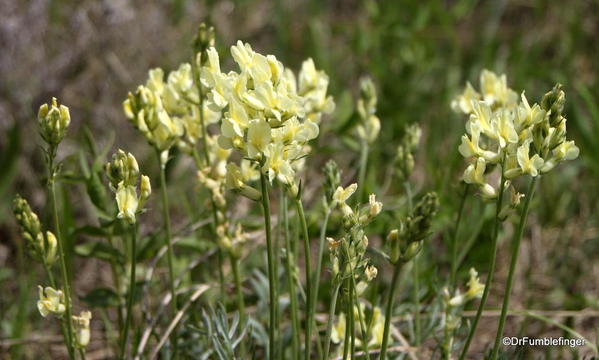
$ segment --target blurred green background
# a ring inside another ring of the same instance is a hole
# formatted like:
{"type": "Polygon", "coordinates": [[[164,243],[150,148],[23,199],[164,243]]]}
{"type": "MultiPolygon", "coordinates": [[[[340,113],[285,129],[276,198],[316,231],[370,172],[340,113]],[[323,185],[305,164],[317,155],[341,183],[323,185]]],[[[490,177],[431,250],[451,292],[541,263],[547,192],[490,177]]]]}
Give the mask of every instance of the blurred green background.
{"type": "MultiPolygon", "coordinates": [[[[217,46],[225,64],[232,65],[227,48],[238,39],[249,42],[259,52],[273,54],[295,71],[308,56],[331,76],[330,92],[338,103],[336,111],[323,125],[322,133],[337,133],[337,137],[321,139],[312,156],[318,164],[334,157],[345,169],[346,180],[354,176],[357,161],[347,124],[351,122],[360,76],[371,75],[379,90],[379,115],[382,125],[381,137],[371,151],[368,190],[377,191],[383,187],[387,168],[405,124],[420,123],[424,134],[413,179],[417,191],[438,190],[443,204],[437,234],[432,241],[426,257],[431,266],[427,286],[432,290],[446,277],[447,261],[445,241],[459,204],[459,180],[464,164],[456,148],[464,127],[464,117],[453,113],[448,105],[468,80],[478,87],[478,73],[484,68],[506,74],[513,89],[537,100],[557,82],[564,84],[569,135],[581,149],[581,156],[543,178],[529,223],[528,240],[523,245],[513,307],[549,310],[599,310],[599,231],[598,227],[599,169],[599,53],[599,1],[476,1],[472,0],[422,1],[293,0],[279,1],[246,0],[234,1],[130,1],[52,0],[22,1],[0,0],[0,290],[0,340],[38,335],[43,327],[30,296],[39,274],[26,271],[33,264],[24,254],[10,208],[16,191],[28,198],[35,209],[45,209],[44,168],[36,126],[36,109],[54,95],[70,108],[73,121],[60,155],[66,159],[78,153],[87,127],[98,144],[110,145],[111,134],[117,134],[113,146],[125,148],[154,167],[150,150],[124,117],[120,106],[128,91],[145,81],[148,69],[158,66],[170,71],[191,57],[190,44],[200,21],[216,26],[217,46]]],[[[467,203],[468,215],[462,241],[480,233],[471,253],[465,258],[464,271],[474,265],[484,274],[490,229],[475,216],[483,211],[479,200],[467,203]]],[[[82,191],[73,185],[63,196],[74,204],[64,210],[64,221],[82,224],[94,217],[86,202],[76,203],[82,191]]],[[[592,339],[597,339],[598,318],[596,314],[562,319],[592,339]]],[[[496,307],[506,275],[508,244],[505,240],[500,247],[497,281],[489,304],[496,307]]],[[[182,200],[194,185],[183,176],[183,190],[171,195],[182,200]]],[[[542,323],[534,322],[529,326],[539,332],[552,330],[542,323]]],[[[100,264],[82,266],[82,273],[98,271],[100,264]]],[[[490,340],[481,335],[479,349],[490,340]]],[[[8,348],[0,342],[0,356],[8,348]]]]}

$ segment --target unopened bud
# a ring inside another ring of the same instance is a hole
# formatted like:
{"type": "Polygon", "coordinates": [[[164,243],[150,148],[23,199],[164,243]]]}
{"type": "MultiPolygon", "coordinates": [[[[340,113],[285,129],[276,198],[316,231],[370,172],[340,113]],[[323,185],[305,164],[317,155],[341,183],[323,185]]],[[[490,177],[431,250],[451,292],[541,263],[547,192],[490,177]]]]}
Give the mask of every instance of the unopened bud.
{"type": "Polygon", "coordinates": [[[57,99],[53,97],[50,105],[44,104],[39,108],[38,115],[38,120],[41,135],[45,142],[52,146],[56,146],[61,142],[65,135],[70,122],[70,115],[68,107],[63,105],[59,105],[57,99]]]}

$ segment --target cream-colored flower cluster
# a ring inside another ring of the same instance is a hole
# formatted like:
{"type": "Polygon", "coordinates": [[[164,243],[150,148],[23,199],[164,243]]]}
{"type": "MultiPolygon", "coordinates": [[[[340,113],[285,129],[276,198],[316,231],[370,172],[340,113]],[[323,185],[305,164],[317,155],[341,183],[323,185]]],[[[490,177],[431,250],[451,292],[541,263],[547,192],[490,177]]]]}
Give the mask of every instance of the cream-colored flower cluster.
{"type": "Polygon", "coordinates": [[[57,257],[57,240],[54,234],[50,231],[46,231],[44,236],[38,216],[32,210],[28,202],[19,195],[17,195],[14,201],[14,215],[21,229],[22,236],[26,242],[30,254],[35,260],[45,264],[47,266],[51,266],[55,261],[57,257]]]}
{"type": "Polygon", "coordinates": [[[498,194],[496,187],[487,181],[487,174],[494,165],[498,165],[506,179],[513,179],[522,175],[539,176],[551,170],[562,161],[575,159],[580,153],[574,142],[566,140],[566,119],[562,114],[566,95],[557,84],[552,90],[545,94],[540,104],[530,105],[524,93],[518,98],[516,93],[508,88],[505,75],[498,76],[485,69],[480,76],[481,92],[478,92],[468,83],[462,95],[452,102],[452,107],[470,116],[466,124],[467,133],[463,136],[459,151],[470,163],[464,173],[463,179],[467,183],[476,185],[484,198],[494,199],[498,194]]]}
{"type": "MultiPolygon", "coordinates": [[[[367,333],[371,335],[367,344],[370,349],[375,349],[380,347],[383,341],[385,317],[380,307],[375,306],[372,313],[372,317],[368,325],[367,333]]],[[[347,324],[347,319],[346,314],[342,312],[339,314],[338,319],[334,325],[331,334],[331,341],[335,344],[343,344],[345,340],[345,332],[347,324]]],[[[358,312],[358,308],[354,304],[354,319],[356,323],[354,327],[358,330],[360,328],[358,312]]],[[[357,348],[362,348],[362,338],[360,337],[355,338],[357,348]]],[[[362,314],[365,314],[365,304],[360,303],[362,314]]],[[[341,352],[343,348],[341,345],[338,350],[341,352]]]]}
{"type": "MultiPolygon", "coordinates": [[[[218,144],[225,149],[237,149],[243,157],[259,164],[262,172],[272,182],[275,178],[296,192],[297,188],[295,174],[301,166],[301,159],[310,151],[307,142],[317,137],[319,132],[318,121],[321,113],[333,111],[332,98],[325,96],[328,79],[324,73],[315,69],[310,59],[304,64],[299,76],[300,84],[298,88],[294,74],[272,55],[265,56],[254,51],[249,44],[244,44],[239,41],[230,51],[239,68],[239,72],[232,71],[226,74],[221,72],[218,55],[214,48],[207,49],[208,59],[207,64],[202,69],[201,80],[210,90],[207,95],[208,108],[224,112],[218,144]]],[[[244,180],[235,175],[231,180],[232,185],[244,180]]],[[[232,188],[238,189],[244,186],[239,184],[232,188]]]]}
{"type": "Polygon", "coordinates": [[[359,206],[354,209],[347,204],[347,200],[353,195],[357,188],[357,184],[352,184],[345,188],[339,186],[333,194],[332,208],[336,208],[341,211],[343,218],[343,226],[342,233],[339,239],[327,238],[328,241],[334,275],[338,276],[342,279],[346,278],[352,274],[358,279],[362,278],[369,281],[375,278],[378,272],[376,268],[370,264],[365,255],[368,244],[368,239],[365,233],[365,228],[382,210],[383,204],[377,201],[374,194],[370,194],[368,204],[359,206]]]}
{"type": "Polygon", "coordinates": [[[117,153],[113,154],[112,161],[105,164],[105,171],[110,183],[110,188],[114,191],[119,211],[117,217],[126,220],[132,225],[136,222],[136,214],[142,210],[144,205],[151,193],[151,185],[148,177],[145,174],[140,176],[138,164],[134,156],[119,149],[117,153]],[[140,181],[140,195],[137,194],[137,185],[140,181]]]}
{"type": "MultiPolygon", "coordinates": [[[[448,334],[453,334],[454,330],[459,327],[462,319],[459,312],[461,307],[470,301],[482,298],[484,292],[485,286],[480,282],[477,271],[473,268],[469,269],[470,277],[467,285],[467,289],[465,293],[461,293],[457,288],[453,297],[446,286],[443,290],[443,304],[445,308],[444,326],[448,334]]],[[[449,336],[448,340],[450,349],[453,341],[453,336],[449,336]]]]}
{"type": "MultiPolygon", "coordinates": [[[[61,290],[57,290],[51,287],[42,288],[44,287],[38,285],[39,293],[39,299],[37,303],[37,307],[42,317],[46,317],[51,314],[61,318],[66,311],[66,308],[64,294],[61,290]]],[[[75,331],[76,345],[81,348],[85,348],[89,343],[91,338],[90,323],[92,316],[91,311],[82,311],[79,316],[72,315],[72,319],[75,331]]]]}
{"type": "Polygon", "coordinates": [[[464,305],[467,302],[477,298],[481,298],[483,294],[485,286],[481,283],[478,276],[478,272],[472,267],[469,271],[470,276],[469,280],[467,284],[467,291],[464,293],[460,293],[460,291],[456,289],[456,293],[453,297],[447,296],[447,301],[450,306],[455,307],[464,305]]]}

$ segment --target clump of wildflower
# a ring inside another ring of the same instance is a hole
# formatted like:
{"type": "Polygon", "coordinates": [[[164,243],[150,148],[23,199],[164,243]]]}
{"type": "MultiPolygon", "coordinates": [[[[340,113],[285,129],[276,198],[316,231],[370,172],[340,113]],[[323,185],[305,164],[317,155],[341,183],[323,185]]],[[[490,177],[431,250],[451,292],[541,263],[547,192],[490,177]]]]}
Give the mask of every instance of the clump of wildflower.
{"type": "Polygon", "coordinates": [[[368,244],[368,239],[365,233],[365,228],[382,210],[382,203],[376,201],[376,197],[373,193],[369,197],[369,203],[357,207],[352,209],[346,202],[357,188],[357,184],[353,184],[345,188],[339,186],[333,196],[333,200],[332,204],[333,208],[341,211],[343,219],[343,226],[340,238],[337,240],[328,237],[329,249],[333,266],[333,273],[341,279],[347,278],[352,274],[358,279],[362,278],[369,281],[375,278],[378,272],[376,268],[370,264],[365,255],[368,244]]]}
{"type": "Polygon", "coordinates": [[[443,350],[446,354],[446,357],[451,357],[451,353],[453,348],[455,330],[460,326],[462,317],[460,313],[463,306],[471,300],[482,298],[485,287],[485,285],[481,284],[477,272],[474,268],[470,268],[470,278],[467,284],[467,289],[465,293],[461,293],[457,288],[453,297],[447,287],[443,288],[442,301],[444,309],[443,327],[444,333],[444,343],[443,350]]]}
{"type": "Polygon", "coordinates": [[[85,348],[89,344],[91,337],[90,327],[90,323],[92,316],[91,311],[81,311],[80,316],[73,315],[72,317],[75,333],[76,343],[77,347],[81,348],[85,348]]]}
{"type": "Polygon", "coordinates": [[[105,164],[105,172],[109,180],[111,190],[115,193],[118,209],[118,213],[117,217],[125,220],[132,224],[136,223],[136,214],[142,210],[151,193],[151,185],[148,177],[144,175],[140,176],[138,163],[132,154],[119,149],[112,157],[112,161],[105,164]],[[137,188],[138,182],[140,185],[140,195],[137,194],[137,188]]]}
{"type": "MultiPolygon", "coordinates": [[[[372,313],[372,317],[368,324],[368,329],[366,329],[366,333],[371,335],[368,341],[368,349],[374,349],[379,348],[383,342],[385,318],[384,314],[382,312],[380,307],[375,306],[372,313]]],[[[333,327],[331,334],[331,341],[335,344],[339,345],[344,343],[345,339],[345,329],[347,325],[347,318],[344,312],[340,313],[336,322],[333,327]]],[[[360,328],[358,312],[358,307],[354,304],[354,312],[355,328],[360,328]]],[[[361,348],[363,340],[360,336],[355,339],[357,348],[361,348]]],[[[361,313],[365,314],[365,305],[360,302],[361,313]]]]}
{"type": "Polygon", "coordinates": [[[422,133],[420,128],[416,123],[405,127],[404,134],[397,149],[396,158],[397,172],[400,179],[405,180],[409,178],[414,168],[414,153],[418,147],[422,133]]]}
{"type": "Polygon", "coordinates": [[[562,161],[575,159],[580,152],[573,141],[566,140],[566,119],[562,114],[565,96],[559,84],[546,94],[540,104],[530,105],[523,92],[518,100],[513,90],[507,88],[505,75],[499,76],[485,70],[481,76],[482,96],[468,84],[463,94],[452,103],[453,108],[469,115],[466,127],[467,134],[463,135],[459,151],[470,163],[464,173],[463,180],[478,187],[482,196],[488,199],[494,199],[498,193],[495,186],[486,179],[492,168],[499,168],[504,178],[513,179],[522,175],[539,176],[550,171],[562,161]]]}
{"type": "Polygon", "coordinates": [[[412,259],[420,250],[425,239],[430,233],[432,221],[438,210],[439,202],[436,193],[432,192],[424,195],[417,204],[412,212],[401,224],[400,228],[391,230],[387,237],[387,241],[390,247],[389,258],[392,264],[397,264],[399,261],[406,262],[412,259]]]}
{"type": "Polygon", "coordinates": [[[305,63],[300,74],[300,82],[298,90],[296,76],[272,55],[265,56],[254,51],[249,44],[239,42],[231,48],[231,53],[239,68],[239,72],[221,73],[218,55],[214,48],[206,49],[207,61],[201,72],[201,81],[208,87],[207,102],[208,108],[224,112],[218,144],[225,149],[234,149],[241,153],[242,157],[259,164],[260,171],[267,176],[270,183],[276,179],[290,189],[295,196],[298,190],[295,174],[301,167],[301,160],[310,150],[306,143],[318,136],[319,130],[317,122],[321,114],[332,111],[332,100],[326,97],[327,79],[323,73],[315,70],[311,62],[305,63]]]}
{"type": "Polygon", "coordinates": [[[37,305],[38,310],[43,317],[47,317],[48,315],[52,314],[60,318],[66,311],[64,295],[61,290],[57,290],[51,287],[42,288],[44,287],[38,285],[39,293],[39,299],[37,305]]]}
{"type": "Polygon", "coordinates": [[[68,107],[61,104],[59,106],[57,99],[53,97],[50,105],[44,104],[39,108],[38,115],[38,121],[41,135],[44,141],[52,147],[56,147],[61,142],[65,135],[71,119],[68,107]]]}
{"type": "Polygon", "coordinates": [[[162,70],[156,69],[150,71],[150,78],[147,86],[140,85],[134,93],[129,93],[127,99],[123,104],[124,111],[126,116],[131,122],[144,136],[150,144],[163,154],[162,159],[164,164],[168,158],[168,151],[175,143],[183,133],[183,127],[181,123],[172,119],[167,110],[160,93],[162,77],[163,75],[162,70]]]}
{"type": "Polygon", "coordinates": [[[316,123],[320,123],[322,114],[329,114],[333,112],[335,105],[332,97],[327,95],[329,79],[325,72],[321,70],[317,70],[313,60],[310,58],[303,62],[298,78],[298,94],[305,99],[305,105],[306,118],[316,123]]]}
{"type": "Polygon", "coordinates": [[[49,231],[43,233],[38,216],[32,210],[28,202],[19,195],[17,195],[14,201],[14,206],[13,211],[16,219],[21,229],[21,233],[27,245],[30,254],[35,260],[50,266],[55,262],[57,253],[57,240],[54,234],[49,231]]]}
{"type": "Polygon", "coordinates": [[[377,100],[376,88],[371,78],[364,78],[360,80],[360,97],[357,104],[357,109],[360,121],[356,128],[359,139],[371,145],[378,137],[381,127],[379,118],[376,116],[377,100]]]}

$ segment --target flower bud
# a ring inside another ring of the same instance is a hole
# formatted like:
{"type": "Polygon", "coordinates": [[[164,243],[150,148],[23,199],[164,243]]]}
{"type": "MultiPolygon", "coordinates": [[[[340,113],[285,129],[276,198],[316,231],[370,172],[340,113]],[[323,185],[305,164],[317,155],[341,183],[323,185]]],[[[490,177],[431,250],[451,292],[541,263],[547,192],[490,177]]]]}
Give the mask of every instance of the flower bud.
{"type": "Polygon", "coordinates": [[[340,179],[340,171],[336,162],[330,159],[325,165],[324,174],[325,172],[325,194],[327,203],[331,203],[333,199],[333,195],[335,191],[340,185],[341,180],[340,179]]]}
{"type": "Polygon", "coordinates": [[[213,26],[208,27],[205,23],[201,23],[198,28],[196,35],[193,41],[193,46],[196,53],[203,53],[210,47],[214,47],[215,37],[215,31],[213,26]]]}
{"type": "Polygon", "coordinates": [[[126,153],[120,149],[112,156],[112,161],[106,164],[105,165],[105,171],[108,178],[113,189],[117,188],[122,183],[125,185],[135,186],[137,183],[139,175],[139,166],[134,156],[130,153],[126,153]]]}
{"type": "Polygon", "coordinates": [[[260,192],[254,188],[246,184],[242,175],[241,169],[234,163],[227,164],[226,185],[229,189],[233,190],[250,199],[256,201],[260,201],[262,196],[260,192]]]}
{"type": "Polygon", "coordinates": [[[562,85],[558,83],[554,86],[552,90],[546,93],[543,97],[541,102],[541,106],[544,110],[548,112],[549,121],[549,125],[553,127],[557,126],[563,120],[562,115],[564,107],[565,101],[565,94],[562,89],[562,85]]]}
{"type": "Polygon", "coordinates": [[[150,196],[152,191],[151,186],[151,184],[148,176],[144,175],[141,176],[140,189],[141,195],[140,200],[142,203],[146,201],[149,197],[150,196]]]}
{"type": "Polygon", "coordinates": [[[53,97],[52,100],[51,105],[45,104],[39,107],[38,116],[38,121],[41,135],[45,142],[52,146],[56,147],[61,142],[65,135],[70,122],[70,115],[68,107],[58,104],[57,99],[53,97]]]}
{"type": "Polygon", "coordinates": [[[56,260],[57,248],[57,240],[55,236],[52,232],[48,231],[46,233],[46,240],[47,244],[46,245],[44,254],[46,263],[48,266],[52,265],[55,261],[56,260]]]}
{"type": "Polygon", "coordinates": [[[91,311],[82,311],[79,316],[72,315],[72,318],[75,332],[76,342],[77,347],[81,348],[85,348],[89,344],[91,336],[90,327],[90,323],[92,316],[91,311]]]}

